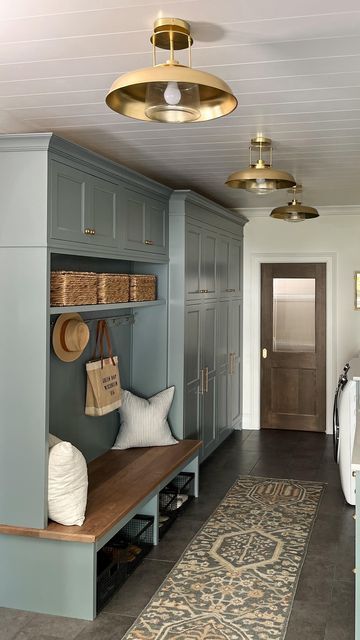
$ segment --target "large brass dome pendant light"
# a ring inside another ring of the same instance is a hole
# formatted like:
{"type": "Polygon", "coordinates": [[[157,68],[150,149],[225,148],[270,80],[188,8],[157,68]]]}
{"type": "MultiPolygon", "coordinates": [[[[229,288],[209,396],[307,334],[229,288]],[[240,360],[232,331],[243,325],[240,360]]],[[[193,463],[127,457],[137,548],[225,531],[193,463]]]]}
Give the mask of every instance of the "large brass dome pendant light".
{"type": "Polygon", "coordinates": [[[249,148],[250,159],[248,168],[235,172],[229,176],[225,184],[230,187],[240,189],[244,189],[252,193],[259,195],[265,195],[278,189],[290,188],[296,184],[294,177],[290,174],[284,171],[277,170],[272,168],[272,140],[259,134],[254,138],[252,138],[249,148]],[[258,158],[256,162],[253,162],[253,149],[258,153],[258,158]],[[264,152],[268,153],[269,157],[266,163],[262,157],[264,152]]]}
{"type": "Polygon", "coordinates": [[[151,42],[153,46],[153,66],[128,73],[121,76],[115,81],[106,97],[106,104],[115,111],[123,115],[140,120],[152,120],[168,123],[200,122],[217,118],[231,113],[237,107],[237,100],[228,85],[219,78],[211,74],[191,68],[191,47],[193,42],[190,31],[190,25],[183,20],[174,18],[161,18],[155,22],[151,42]],[[188,49],[189,65],[182,65],[174,59],[174,51],[188,49]],[[164,64],[157,64],[156,48],[170,50],[170,59],[164,64]]]}
{"type": "Polygon", "coordinates": [[[297,200],[296,195],[302,192],[302,185],[296,185],[288,192],[293,194],[293,200],[284,206],[278,207],[272,210],[270,217],[283,220],[289,222],[300,222],[309,219],[315,218],[319,216],[318,212],[315,208],[303,205],[297,200]]]}

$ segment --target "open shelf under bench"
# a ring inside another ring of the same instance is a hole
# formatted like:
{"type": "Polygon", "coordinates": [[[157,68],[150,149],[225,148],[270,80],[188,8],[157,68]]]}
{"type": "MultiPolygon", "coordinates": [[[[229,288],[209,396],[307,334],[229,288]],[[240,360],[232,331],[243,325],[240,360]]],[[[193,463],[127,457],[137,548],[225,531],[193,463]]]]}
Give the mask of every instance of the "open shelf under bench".
{"type": "Polygon", "coordinates": [[[111,450],[89,463],[89,485],[88,500],[85,523],[80,527],[74,526],[69,527],[50,522],[46,529],[36,529],[0,525],[0,554],[3,579],[0,593],[2,606],[85,619],[94,619],[96,615],[96,576],[97,552],[139,512],[154,517],[153,543],[158,544],[159,493],[173,478],[183,471],[194,473],[194,495],[198,496],[198,453],[202,442],[195,440],[183,440],[175,445],[124,450],[111,450]]]}

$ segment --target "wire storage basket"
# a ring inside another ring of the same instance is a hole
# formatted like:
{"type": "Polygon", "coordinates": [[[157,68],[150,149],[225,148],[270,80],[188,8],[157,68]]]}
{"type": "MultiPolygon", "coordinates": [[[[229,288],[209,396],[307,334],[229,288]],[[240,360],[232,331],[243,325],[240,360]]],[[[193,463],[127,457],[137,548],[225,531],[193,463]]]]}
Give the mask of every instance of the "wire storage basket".
{"type": "Polygon", "coordinates": [[[50,285],[50,302],[51,306],[72,306],[97,304],[97,274],[93,272],[69,271],[52,271],[50,285]]]}
{"type": "Polygon", "coordinates": [[[124,274],[100,273],[97,276],[97,302],[100,304],[109,304],[120,303],[129,301],[129,274],[124,274]]]}
{"type": "Polygon", "coordinates": [[[156,285],[157,283],[155,275],[148,275],[130,274],[130,301],[138,302],[156,300],[156,285]]]}
{"type": "Polygon", "coordinates": [[[108,601],[116,590],[122,585],[153,547],[153,535],[154,519],[152,516],[137,514],[97,553],[97,612],[99,612],[108,601]]]}

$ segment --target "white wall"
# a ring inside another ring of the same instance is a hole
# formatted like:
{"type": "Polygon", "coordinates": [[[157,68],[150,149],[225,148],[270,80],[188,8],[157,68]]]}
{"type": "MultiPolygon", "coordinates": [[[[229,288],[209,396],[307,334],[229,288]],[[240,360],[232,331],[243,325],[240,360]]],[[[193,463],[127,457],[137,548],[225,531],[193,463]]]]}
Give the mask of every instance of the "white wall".
{"type": "Polygon", "coordinates": [[[360,311],[354,310],[354,272],[360,269],[360,206],[358,215],[343,213],[327,215],[322,215],[317,219],[294,224],[272,219],[267,216],[255,217],[249,220],[244,229],[244,338],[243,342],[244,356],[243,397],[243,427],[257,429],[260,425],[260,262],[286,262],[296,261],[327,262],[328,280],[327,298],[328,302],[327,314],[328,350],[327,373],[327,432],[332,430],[332,400],[338,376],[344,364],[352,357],[360,352],[360,311]]]}

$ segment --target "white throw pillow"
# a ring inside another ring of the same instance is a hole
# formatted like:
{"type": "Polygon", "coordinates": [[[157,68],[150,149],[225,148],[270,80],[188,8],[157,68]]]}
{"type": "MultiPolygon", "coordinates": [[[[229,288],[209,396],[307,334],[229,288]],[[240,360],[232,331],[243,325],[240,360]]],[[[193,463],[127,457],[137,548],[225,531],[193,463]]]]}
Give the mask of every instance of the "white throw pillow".
{"type": "Polygon", "coordinates": [[[176,444],[177,440],[173,437],[167,420],[167,416],[170,409],[174,394],[175,387],[171,387],[162,391],[148,399],[140,398],[128,391],[123,391],[122,398],[122,405],[119,410],[121,423],[118,435],[112,449],[126,449],[136,447],[161,446],[176,444]]]}
{"type": "Polygon", "coordinates": [[[64,525],[82,525],[84,521],[87,501],[88,478],[86,461],[82,453],[69,442],[63,442],[52,435],[49,439],[48,490],[48,515],[50,519],[64,525]],[[58,443],[52,445],[55,437],[58,443]]]}

